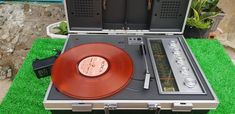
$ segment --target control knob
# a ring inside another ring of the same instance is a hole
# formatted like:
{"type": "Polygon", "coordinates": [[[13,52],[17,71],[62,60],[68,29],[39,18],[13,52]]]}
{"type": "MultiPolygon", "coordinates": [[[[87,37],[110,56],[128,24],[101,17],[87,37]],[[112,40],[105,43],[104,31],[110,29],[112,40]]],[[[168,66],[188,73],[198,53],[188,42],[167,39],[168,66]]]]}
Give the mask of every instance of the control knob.
{"type": "Polygon", "coordinates": [[[190,88],[196,87],[194,86],[198,83],[197,82],[195,79],[187,77],[187,78],[184,79],[184,85],[185,85],[190,88]]]}

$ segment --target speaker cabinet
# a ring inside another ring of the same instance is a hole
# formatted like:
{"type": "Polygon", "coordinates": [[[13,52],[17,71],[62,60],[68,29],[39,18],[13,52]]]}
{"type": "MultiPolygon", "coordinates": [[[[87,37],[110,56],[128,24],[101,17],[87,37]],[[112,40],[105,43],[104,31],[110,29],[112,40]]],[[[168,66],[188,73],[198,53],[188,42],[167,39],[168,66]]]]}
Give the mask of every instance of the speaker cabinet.
{"type": "Polygon", "coordinates": [[[154,0],[154,4],[152,12],[152,16],[150,28],[151,31],[155,31],[162,32],[160,31],[168,32],[172,31],[179,32],[181,31],[184,21],[185,15],[186,17],[187,8],[189,1],[190,0],[154,0]]]}
{"type": "Polygon", "coordinates": [[[73,31],[80,30],[102,30],[102,0],[66,0],[66,6],[69,23],[70,30],[75,30],[73,31]]]}

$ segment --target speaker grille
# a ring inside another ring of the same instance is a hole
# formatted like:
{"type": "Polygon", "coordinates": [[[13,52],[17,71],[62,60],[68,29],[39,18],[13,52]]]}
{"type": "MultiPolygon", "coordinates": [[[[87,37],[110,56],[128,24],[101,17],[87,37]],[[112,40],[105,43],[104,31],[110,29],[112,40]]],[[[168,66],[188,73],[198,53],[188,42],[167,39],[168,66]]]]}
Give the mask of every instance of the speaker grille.
{"type": "Polygon", "coordinates": [[[72,13],[74,16],[85,17],[93,17],[94,15],[93,0],[72,0],[73,9],[74,9],[72,13]]]}
{"type": "Polygon", "coordinates": [[[179,14],[180,6],[180,1],[162,1],[164,2],[160,2],[162,3],[161,7],[160,18],[166,19],[167,18],[177,18],[179,14]]]}

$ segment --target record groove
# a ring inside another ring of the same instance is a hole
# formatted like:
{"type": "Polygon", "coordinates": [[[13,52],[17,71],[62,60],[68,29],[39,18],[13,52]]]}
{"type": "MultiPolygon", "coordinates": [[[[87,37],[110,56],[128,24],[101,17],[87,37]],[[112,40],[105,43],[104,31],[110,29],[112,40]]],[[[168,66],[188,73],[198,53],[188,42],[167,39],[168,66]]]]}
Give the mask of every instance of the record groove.
{"type": "Polygon", "coordinates": [[[77,46],[71,49],[60,55],[54,64],[52,70],[52,79],[53,83],[58,90],[64,94],[78,99],[97,99],[107,97],[112,95],[118,92],[126,86],[131,78],[133,73],[133,65],[132,61],[130,57],[126,52],[119,48],[110,44],[104,43],[88,43],[90,44],[85,44],[77,46]]]}

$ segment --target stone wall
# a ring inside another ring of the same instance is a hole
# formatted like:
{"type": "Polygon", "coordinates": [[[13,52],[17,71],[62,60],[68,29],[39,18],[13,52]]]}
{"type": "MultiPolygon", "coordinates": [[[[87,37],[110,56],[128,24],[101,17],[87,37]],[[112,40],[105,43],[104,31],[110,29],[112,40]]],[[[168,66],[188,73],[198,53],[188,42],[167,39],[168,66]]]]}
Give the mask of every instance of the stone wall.
{"type": "Polygon", "coordinates": [[[63,6],[62,4],[48,4],[50,5],[43,4],[21,3],[7,3],[3,4],[0,4],[0,60],[0,79],[4,79],[8,77],[8,78],[14,76],[20,67],[22,63],[25,58],[27,52],[28,52],[32,45],[33,40],[38,37],[47,37],[46,32],[46,26],[52,23],[57,22],[63,20],[65,20],[65,16],[63,6]]]}

